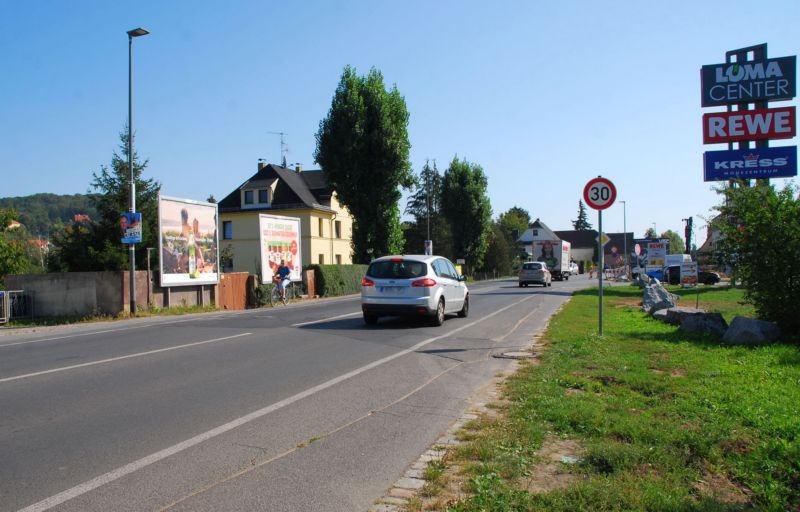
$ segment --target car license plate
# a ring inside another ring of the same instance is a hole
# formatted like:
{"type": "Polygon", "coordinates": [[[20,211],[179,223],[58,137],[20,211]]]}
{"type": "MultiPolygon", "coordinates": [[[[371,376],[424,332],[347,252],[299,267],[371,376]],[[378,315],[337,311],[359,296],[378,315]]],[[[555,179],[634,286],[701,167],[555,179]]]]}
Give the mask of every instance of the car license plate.
{"type": "Polygon", "coordinates": [[[380,293],[391,294],[398,294],[402,291],[402,287],[394,286],[384,286],[378,288],[380,293]]]}

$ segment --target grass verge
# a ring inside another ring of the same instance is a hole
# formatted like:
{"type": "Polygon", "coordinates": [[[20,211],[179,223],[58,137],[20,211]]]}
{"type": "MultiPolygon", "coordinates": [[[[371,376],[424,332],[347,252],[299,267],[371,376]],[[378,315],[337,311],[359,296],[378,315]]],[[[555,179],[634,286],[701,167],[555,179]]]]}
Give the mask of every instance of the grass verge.
{"type": "MultiPolygon", "coordinates": [[[[490,511],[661,510],[713,511],[756,510],[800,510],[800,346],[779,343],[760,348],[726,347],[711,337],[688,335],[646,316],[636,306],[642,292],[636,287],[615,287],[605,290],[604,337],[597,336],[597,289],[578,293],[551,322],[545,339],[548,346],[538,364],[527,364],[505,384],[506,400],[502,417],[471,422],[461,435],[465,442],[448,455],[448,461],[460,468],[459,479],[467,482],[461,490],[470,496],[462,500],[436,499],[452,512],[490,511]]],[[[722,313],[729,322],[734,314],[753,311],[741,305],[741,290],[709,288],[700,293],[700,307],[722,313]]],[[[682,303],[695,302],[695,292],[674,290],[687,296],[682,303]]]]}

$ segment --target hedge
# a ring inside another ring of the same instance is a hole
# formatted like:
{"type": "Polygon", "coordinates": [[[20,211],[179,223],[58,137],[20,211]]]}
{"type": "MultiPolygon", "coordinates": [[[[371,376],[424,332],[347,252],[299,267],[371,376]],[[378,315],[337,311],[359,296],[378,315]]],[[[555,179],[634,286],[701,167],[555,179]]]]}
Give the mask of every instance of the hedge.
{"type": "Polygon", "coordinates": [[[361,281],[366,272],[367,266],[362,264],[342,265],[325,265],[313,264],[304,269],[314,269],[316,293],[322,297],[331,297],[361,293],[361,281]]]}

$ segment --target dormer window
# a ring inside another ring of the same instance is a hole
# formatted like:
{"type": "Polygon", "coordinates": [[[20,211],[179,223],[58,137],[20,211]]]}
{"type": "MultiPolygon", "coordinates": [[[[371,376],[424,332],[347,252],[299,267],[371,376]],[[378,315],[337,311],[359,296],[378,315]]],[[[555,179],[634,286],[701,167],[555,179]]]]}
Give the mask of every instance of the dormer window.
{"type": "Polygon", "coordinates": [[[244,191],[244,204],[247,205],[252,205],[254,202],[254,195],[252,190],[248,190],[244,191]]]}
{"type": "Polygon", "coordinates": [[[271,180],[269,181],[261,180],[257,182],[250,182],[241,188],[241,207],[245,209],[249,209],[266,208],[270,207],[273,200],[275,187],[277,180],[271,180]]]}
{"type": "Polygon", "coordinates": [[[259,191],[258,189],[258,202],[261,204],[270,204],[268,190],[264,189],[260,189],[259,191]]]}

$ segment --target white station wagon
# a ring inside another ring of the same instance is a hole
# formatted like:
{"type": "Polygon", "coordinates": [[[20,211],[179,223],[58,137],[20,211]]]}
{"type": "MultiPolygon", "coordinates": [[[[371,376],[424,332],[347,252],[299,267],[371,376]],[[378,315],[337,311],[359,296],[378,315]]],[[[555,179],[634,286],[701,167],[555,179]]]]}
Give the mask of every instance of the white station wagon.
{"type": "Polygon", "coordinates": [[[362,281],[362,310],[365,323],[371,325],[375,324],[380,316],[406,316],[427,317],[437,326],[442,325],[447,314],[456,314],[461,317],[467,317],[469,309],[469,293],[465,282],[466,278],[458,273],[452,262],[442,256],[418,255],[397,255],[378,258],[371,262],[362,281]]]}

